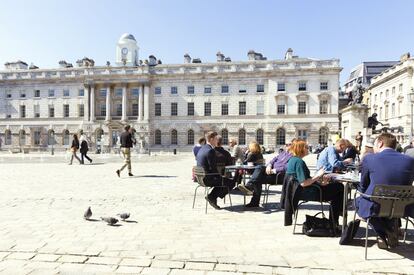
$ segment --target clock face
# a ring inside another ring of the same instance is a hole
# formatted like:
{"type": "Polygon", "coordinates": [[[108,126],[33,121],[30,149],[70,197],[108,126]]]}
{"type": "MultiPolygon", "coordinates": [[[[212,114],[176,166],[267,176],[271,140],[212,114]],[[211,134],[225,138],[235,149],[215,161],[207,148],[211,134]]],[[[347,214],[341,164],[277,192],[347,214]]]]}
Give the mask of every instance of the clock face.
{"type": "Polygon", "coordinates": [[[122,48],[122,54],[126,55],[128,53],[128,49],[126,48],[122,48]]]}

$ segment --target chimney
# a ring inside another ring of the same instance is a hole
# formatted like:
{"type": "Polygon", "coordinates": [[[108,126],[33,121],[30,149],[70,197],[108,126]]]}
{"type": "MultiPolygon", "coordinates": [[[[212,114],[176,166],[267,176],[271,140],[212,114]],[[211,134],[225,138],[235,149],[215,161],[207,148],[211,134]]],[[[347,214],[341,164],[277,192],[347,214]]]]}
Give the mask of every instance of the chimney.
{"type": "Polygon", "coordinates": [[[184,56],[184,63],[188,64],[191,63],[191,58],[189,54],[187,52],[184,56]]]}
{"type": "Polygon", "coordinates": [[[157,59],[154,55],[150,55],[149,58],[149,64],[150,66],[154,66],[157,65],[157,59]]]}
{"type": "Polygon", "coordinates": [[[217,62],[223,62],[225,58],[224,54],[222,54],[219,50],[219,53],[218,51],[216,55],[217,59],[217,62]]]}
{"type": "Polygon", "coordinates": [[[254,60],[255,60],[256,52],[254,50],[250,50],[248,53],[248,59],[249,61],[254,60]]]}
{"type": "Polygon", "coordinates": [[[20,60],[19,60],[15,62],[7,62],[3,65],[5,65],[5,69],[16,70],[24,70],[28,69],[28,64],[20,60]]]}
{"type": "Polygon", "coordinates": [[[285,60],[289,60],[293,58],[293,50],[290,48],[289,48],[286,53],[285,56],[285,60]]]}

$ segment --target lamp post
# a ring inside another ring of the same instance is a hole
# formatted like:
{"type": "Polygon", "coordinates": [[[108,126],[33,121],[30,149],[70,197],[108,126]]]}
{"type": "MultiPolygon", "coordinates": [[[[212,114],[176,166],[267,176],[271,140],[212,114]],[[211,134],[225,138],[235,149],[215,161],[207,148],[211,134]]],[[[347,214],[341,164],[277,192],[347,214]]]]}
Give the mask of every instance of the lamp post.
{"type": "Polygon", "coordinates": [[[412,86],[411,91],[412,92],[407,95],[409,95],[409,99],[411,104],[411,115],[410,119],[411,123],[411,138],[413,138],[414,136],[414,128],[413,124],[414,125],[413,121],[414,119],[413,115],[414,101],[414,89],[412,86]]]}
{"type": "Polygon", "coordinates": [[[53,130],[50,134],[51,140],[51,155],[54,155],[54,142],[55,144],[54,136],[54,132],[53,130]]]}

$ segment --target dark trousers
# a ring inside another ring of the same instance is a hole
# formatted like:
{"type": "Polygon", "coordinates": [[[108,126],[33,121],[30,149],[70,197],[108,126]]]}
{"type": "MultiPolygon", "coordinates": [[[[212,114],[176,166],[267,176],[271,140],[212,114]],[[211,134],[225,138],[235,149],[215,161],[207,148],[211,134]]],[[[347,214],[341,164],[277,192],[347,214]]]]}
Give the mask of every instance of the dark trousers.
{"type": "Polygon", "coordinates": [[[89,162],[93,161],[87,156],[87,152],[81,152],[81,163],[84,164],[84,157],[89,160],[89,162]]]}
{"type": "Polygon", "coordinates": [[[262,166],[257,166],[254,170],[248,183],[246,183],[246,187],[250,188],[248,189],[253,189],[253,196],[250,202],[252,204],[259,204],[262,190],[262,184],[266,183],[267,177],[267,176],[265,172],[266,167],[262,166]]]}
{"type": "Polygon", "coordinates": [[[218,197],[223,198],[228,194],[229,190],[231,191],[234,187],[236,182],[232,179],[219,176],[216,176],[212,177],[206,177],[204,180],[205,185],[210,187],[214,187],[208,196],[212,199],[217,199],[218,197]],[[219,186],[224,186],[222,187],[217,187],[219,186]],[[224,188],[227,187],[229,188],[224,188]]]}
{"type": "Polygon", "coordinates": [[[386,239],[386,236],[398,230],[400,220],[398,219],[391,219],[385,218],[374,217],[370,218],[370,224],[373,228],[377,234],[377,235],[383,239],[386,239]]]}

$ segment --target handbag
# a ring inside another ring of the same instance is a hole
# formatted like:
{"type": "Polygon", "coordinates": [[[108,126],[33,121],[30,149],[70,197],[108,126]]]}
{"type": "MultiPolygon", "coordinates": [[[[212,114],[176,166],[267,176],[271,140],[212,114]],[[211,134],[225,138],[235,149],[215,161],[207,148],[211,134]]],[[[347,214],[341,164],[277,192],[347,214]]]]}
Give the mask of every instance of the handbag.
{"type": "Polygon", "coordinates": [[[317,214],[313,216],[311,215],[306,215],[306,219],[304,223],[303,224],[302,230],[303,234],[313,237],[334,237],[336,232],[335,231],[332,225],[332,222],[328,219],[324,217],[320,218],[316,216],[320,213],[317,214]]]}
{"type": "Polygon", "coordinates": [[[360,220],[358,219],[354,221],[351,221],[346,225],[339,241],[339,244],[342,245],[347,245],[351,244],[359,228],[360,224],[360,220]]]}

